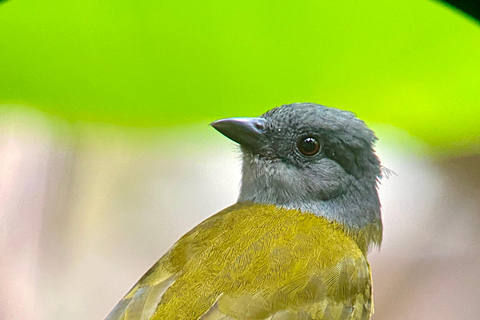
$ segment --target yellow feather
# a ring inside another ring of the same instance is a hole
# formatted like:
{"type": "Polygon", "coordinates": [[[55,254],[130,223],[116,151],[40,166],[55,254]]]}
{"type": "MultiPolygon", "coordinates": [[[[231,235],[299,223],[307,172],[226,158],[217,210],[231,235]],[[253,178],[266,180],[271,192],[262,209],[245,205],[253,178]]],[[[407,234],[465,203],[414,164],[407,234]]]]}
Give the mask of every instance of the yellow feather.
{"type": "Polygon", "coordinates": [[[241,203],[232,206],[205,220],[181,238],[144,276],[106,319],[155,319],[159,320],[178,319],[341,319],[362,320],[370,318],[372,301],[370,271],[365,256],[367,239],[374,239],[380,235],[359,231],[346,230],[339,224],[311,214],[267,205],[241,203]]]}

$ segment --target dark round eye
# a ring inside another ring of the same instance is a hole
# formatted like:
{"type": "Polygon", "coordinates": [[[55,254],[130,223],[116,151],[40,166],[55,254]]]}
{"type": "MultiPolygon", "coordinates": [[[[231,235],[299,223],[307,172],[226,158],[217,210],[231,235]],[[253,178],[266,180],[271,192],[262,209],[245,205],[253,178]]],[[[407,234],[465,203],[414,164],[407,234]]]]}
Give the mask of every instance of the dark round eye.
{"type": "Polygon", "coordinates": [[[298,144],[298,148],[301,153],[307,156],[312,156],[316,154],[320,151],[320,144],[318,140],[312,137],[308,137],[301,139],[298,144]]]}

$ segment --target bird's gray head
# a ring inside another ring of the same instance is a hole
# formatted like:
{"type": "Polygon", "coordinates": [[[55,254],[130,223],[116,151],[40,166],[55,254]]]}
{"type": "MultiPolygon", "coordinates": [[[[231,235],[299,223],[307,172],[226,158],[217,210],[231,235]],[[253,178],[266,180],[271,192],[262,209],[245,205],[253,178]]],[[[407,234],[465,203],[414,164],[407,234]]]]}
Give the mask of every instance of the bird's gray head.
{"type": "Polygon", "coordinates": [[[258,118],[232,118],[219,120],[211,124],[221,133],[240,144],[243,155],[243,175],[239,201],[249,201],[274,205],[313,213],[338,222],[353,230],[360,229],[373,225],[381,232],[380,204],[376,189],[378,180],[381,176],[381,165],[373,149],[376,137],[363,121],[357,118],[353,113],[312,103],[295,103],[274,108],[258,118]]]}

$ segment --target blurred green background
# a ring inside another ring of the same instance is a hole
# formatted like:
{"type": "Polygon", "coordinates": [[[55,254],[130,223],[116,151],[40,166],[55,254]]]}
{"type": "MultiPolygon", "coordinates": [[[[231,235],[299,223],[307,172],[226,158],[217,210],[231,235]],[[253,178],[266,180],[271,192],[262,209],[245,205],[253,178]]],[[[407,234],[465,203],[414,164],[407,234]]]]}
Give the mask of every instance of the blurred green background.
{"type": "Polygon", "coordinates": [[[59,115],[71,121],[105,122],[130,126],[154,126],[186,123],[232,115],[257,115],[275,106],[290,102],[311,101],[354,111],[361,117],[370,121],[388,123],[404,129],[439,150],[452,149],[466,151],[479,143],[476,138],[480,133],[478,103],[480,96],[480,42],[478,24],[439,2],[410,0],[402,1],[206,1],[95,1],[91,0],[55,1],[16,0],[5,3],[0,9],[0,103],[16,103],[30,105],[48,113],[59,115]]]}
{"type": "Polygon", "coordinates": [[[0,4],[0,320],[102,319],[135,282],[178,238],[205,218],[236,201],[240,176],[239,155],[233,144],[206,125],[221,117],[258,115],[280,104],[307,101],[353,111],[373,128],[380,139],[377,150],[383,164],[397,174],[382,180],[380,189],[385,230],[381,252],[371,254],[375,297],[375,319],[390,320],[421,319],[450,319],[477,320],[480,313],[480,55],[480,24],[461,12],[434,0],[384,1],[251,1],[212,1],[12,0],[0,4]]]}

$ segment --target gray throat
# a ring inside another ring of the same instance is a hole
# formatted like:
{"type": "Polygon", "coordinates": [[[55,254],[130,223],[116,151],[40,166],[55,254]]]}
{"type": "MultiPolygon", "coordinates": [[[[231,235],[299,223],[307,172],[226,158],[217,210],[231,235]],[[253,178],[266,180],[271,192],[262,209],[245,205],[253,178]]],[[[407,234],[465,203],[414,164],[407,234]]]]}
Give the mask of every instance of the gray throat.
{"type": "MultiPolygon", "coordinates": [[[[376,188],[376,181],[360,181],[351,176],[347,176],[336,187],[335,192],[320,193],[302,178],[291,174],[291,170],[287,169],[285,164],[277,163],[266,166],[259,163],[265,161],[254,156],[244,155],[242,182],[238,202],[250,201],[261,204],[270,204],[289,209],[298,210],[307,213],[311,213],[342,224],[349,230],[353,231],[360,230],[373,225],[381,232],[382,225],[381,218],[380,203],[376,188]],[[264,170],[267,166],[270,170],[264,170]]],[[[332,186],[331,180],[318,181],[313,185],[320,189],[323,185],[332,186]]]]}

